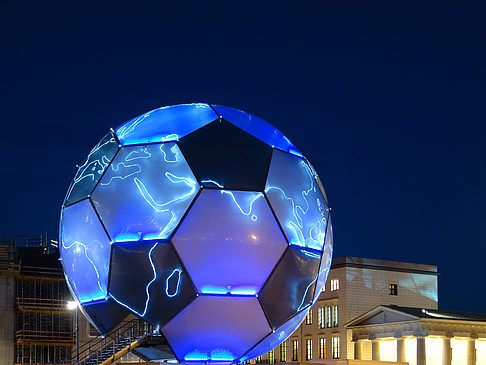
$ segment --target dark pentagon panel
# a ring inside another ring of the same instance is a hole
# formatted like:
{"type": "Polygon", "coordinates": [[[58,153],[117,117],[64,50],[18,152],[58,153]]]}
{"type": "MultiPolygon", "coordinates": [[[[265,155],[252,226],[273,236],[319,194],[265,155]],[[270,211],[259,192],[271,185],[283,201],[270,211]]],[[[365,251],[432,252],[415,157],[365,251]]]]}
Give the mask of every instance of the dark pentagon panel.
{"type": "Polygon", "coordinates": [[[128,121],[123,124],[116,129],[116,133],[120,141],[123,146],[130,145],[172,141],[176,141],[182,137],[219,118],[214,111],[207,103],[194,103],[192,104],[185,104],[166,106],[150,111],[128,121]]]}
{"type": "Polygon", "coordinates": [[[258,117],[250,113],[229,107],[212,104],[212,107],[218,112],[219,116],[252,135],[271,146],[296,155],[303,156],[300,152],[290,140],[281,132],[269,123],[258,117]]]}
{"type": "Polygon", "coordinates": [[[177,257],[172,246],[169,241],[140,241],[134,242],[115,243],[113,246],[109,290],[110,296],[118,303],[155,326],[162,326],[195,298],[196,294],[193,285],[177,257]]]}
{"type": "Polygon", "coordinates": [[[84,305],[79,307],[90,321],[98,330],[101,333],[105,335],[126,318],[131,313],[123,307],[118,305],[109,298],[106,300],[84,305]]]}
{"type": "Polygon", "coordinates": [[[261,291],[259,298],[267,314],[274,329],[279,327],[296,313],[306,308],[312,304],[315,286],[318,275],[321,256],[318,252],[312,251],[294,246],[289,246],[282,259],[261,291]]]}
{"type": "Polygon", "coordinates": [[[110,131],[93,149],[92,149],[83,165],[79,167],[74,179],[69,188],[64,202],[64,206],[72,204],[90,195],[118,150],[119,146],[119,143],[110,131]]]}
{"type": "Polygon", "coordinates": [[[265,185],[265,181],[272,151],[271,147],[254,137],[224,120],[218,120],[182,138],[178,143],[188,163],[201,185],[208,187],[216,187],[228,189],[262,191],[265,185]]]}

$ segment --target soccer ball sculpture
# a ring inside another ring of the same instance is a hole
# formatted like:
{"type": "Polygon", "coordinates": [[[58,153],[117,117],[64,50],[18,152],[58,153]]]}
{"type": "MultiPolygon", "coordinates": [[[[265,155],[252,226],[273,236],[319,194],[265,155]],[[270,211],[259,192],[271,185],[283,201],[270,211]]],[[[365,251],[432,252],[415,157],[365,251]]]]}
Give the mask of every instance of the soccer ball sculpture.
{"type": "Polygon", "coordinates": [[[166,339],[176,358],[181,362],[231,363],[244,361],[262,355],[280,344],[298,327],[321,292],[328,275],[332,253],[332,231],[328,206],[323,187],[313,167],[281,132],[258,117],[236,109],[215,105],[198,103],[169,106],[150,111],[110,131],[94,148],[76,174],[63,203],[60,228],[60,254],[68,284],[86,316],[104,334],[131,313],[154,325],[166,339]]]}

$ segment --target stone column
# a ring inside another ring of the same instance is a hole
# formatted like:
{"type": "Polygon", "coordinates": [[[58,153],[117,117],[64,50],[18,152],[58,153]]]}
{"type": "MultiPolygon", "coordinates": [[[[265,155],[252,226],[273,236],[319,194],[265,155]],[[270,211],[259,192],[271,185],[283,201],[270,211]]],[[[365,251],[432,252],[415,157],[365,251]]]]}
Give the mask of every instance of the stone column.
{"type": "Polygon", "coordinates": [[[442,350],[442,365],[451,365],[452,357],[451,339],[449,337],[445,337],[444,339],[443,337],[442,350]]]}
{"type": "Polygon", "coordinates": [[[361,340],[356,340],[354,343],[354,359],[361,360],[363,359],[363,341],[361,340]]]}
{"type": "Polygon", "coordinates": [[[468,338],[467,341],[467,365],[476,365],[476,356],[475,339],[473,338],[468,338]]]}
{"type": "Polygon", "coordinates": [[[403,337],[399,337],[398,339],[397,337],[397,362],[406,362],[406,355],[405,344],[405,340],[403,337]]]}
{"type": "Polygon", "coordinates": [[[419,336],[416,337],[417,341],[417,365],[426,365],[426,354],[425,337],[417,337],[419,336]]]}
{"type": "Polygon", "coordinates": [[[372,360],[376,361],[380,361],[380,344],[378,339],[374,339],[373,341],[372,339],[372,360]]]}

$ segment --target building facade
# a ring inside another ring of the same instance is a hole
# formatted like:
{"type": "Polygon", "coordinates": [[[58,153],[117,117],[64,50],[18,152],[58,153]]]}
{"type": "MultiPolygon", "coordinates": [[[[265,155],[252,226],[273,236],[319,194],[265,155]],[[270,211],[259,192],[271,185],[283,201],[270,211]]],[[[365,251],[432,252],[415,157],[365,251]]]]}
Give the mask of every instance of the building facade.
{"type": "Polygon", "coordinates": [[[407,362],[411,365],[486,365],[486,314],[481,314],[395,306],[378,306],[348,323],[346,327],[352,333],[351,337],[354,345],[354,358],[360,360],[391,361],[407,362]]]}
{"type": "MultiPolygon", "coordinates": [[[[379,305],[396,305],[434,309],[438,309],[438,275],[437,266],[409,263],[350,257],[341,257],[333,260],[330,272],[325,286],[317,301],[300,327],[280,346],[255,361],[268,363],[279,362],[301,362],[313,359],[354,359],[354,348],[351,331],[345,327],[345,324],[365,312],[379,305]]],[[[372,353],[365,354],[371,358],[372,353]]]]}

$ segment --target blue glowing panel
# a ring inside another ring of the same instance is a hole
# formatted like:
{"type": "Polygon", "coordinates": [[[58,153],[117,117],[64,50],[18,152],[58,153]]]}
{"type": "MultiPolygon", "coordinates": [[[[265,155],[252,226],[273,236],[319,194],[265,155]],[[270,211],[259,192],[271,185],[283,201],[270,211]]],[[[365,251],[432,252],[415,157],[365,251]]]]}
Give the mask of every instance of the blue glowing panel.
{"type": "Polygon", "coordinates": [[[239,191],[205,189],[199,196],[174,236],[173,243],[182,261],[199,292],[205,294],[218,294],[255,295],[264,283],[287,246],[285,239],[262,193],[239,191]]]}
{"type": "Polygon", "coordinates": [[[213,108],[217,111],[220,116],[234,125],[252,135],[271,146],[296,155],[303,156],[300,152],[287,137],[277,129],[267,122],[262,119],[244,111],[228,107],[216,105],[212,104],[213,108]]]}
{"type": "Polygon", "coordinates": [[[244,362],[262,355],[275,348],[288,338],[299,326],[302,323],[310,308],[309,306],[308,309],[300,312],[295,316],[273,332],[264,339],[257,345],[249,351],[242,357],[239,360],[239,362],[244,362]]]}
{"type": "Polygon", "coordinates": [[[64,270],[70,279],[70,283],[78,299],[82,304],[106,298],[110,258],[110,241],[105,232],[93,208],[88,199],[87,199],[63,209],[62,216],[62,221],[61,244],[60,250],[61,260],[64,270]]]}
{"type": "Polygon", "coordinates": [[[306,161],[310,168],[314,176],[320,191],[325,200],[326,204],[328,204],[328,201],[327,196],[325,192],[325,190],[319,176],[318,175],[312,164],[306,159],[306,161]]]}
{"type": "Polygon", "coordinates": [[[116,133],[122,145],[128,145],[159,142],[176,141],[180,138],[192,132],[219,118],[208,104],[198,103],[192,104],[183,104],[163,107],[150,111],[123,124],[116,129],[116,133]]]}
{"type": "Polygon", "coordinates": [[[200,295],[195,300],[164,327],[161,330],[178,359],[187,363],[208,361],[229,362],[236,360],[265,336],[271,332],[270,328],[260,305],[256,297],[220,296],[210,296],[200,295]]]}
{"type": "Polygon", "coordinates": [[[199,186],[177,145],[173,143],[165,143],[139,146],[122,147],[96,188],[92,196],[93,202],[112,239],[116,242],[131,241],[141,239],[167,239],[182,217],[198,191],[199,186]]]}
{"type": "Polygon", "coordinates": [[[107,167],[119,148],[118,143],[110,131],[94,148],[93,148],[82,166],[80,166],[68,191],[64,203],[65,207],[90,195],[107,167]]]}
{"type": "Polygon", "coordinates": [[[333,245],[333,238],[331,217],[329,214],[328,226],[327,224],[325,243],[324,249],[321,260],[319,271],[319,275],[314,296],[314,303],[316,302],[325,285],[329,272],[332,261],[333,245]]]}
{"type": "Polygon", "coordinates": [[[323,249],[325,238],[325,231],[329,209],[316,181],[313,170],[303,159],[274,149],[266,184],[265,191],[290,244],[319,250],[323,249]]]}
{"type": "Polygon", "coordinates": [[[169,241],[139,241],[131,242],[115,243],[113,247],[109,293],[116,302],[157,327],[161,327],[187,305],[197,295],[187,274],[180,263],[169,241]]]}
{"type": "Polygon", "coordinates": [[[278,328],[291,318],[295,313],[308,308],[312,303],[314,296],[315,287],[318,277],[321,253],[294,246],[290,246],[260,293],[259,298],[269,318],[273,328],[278,328]]]}

